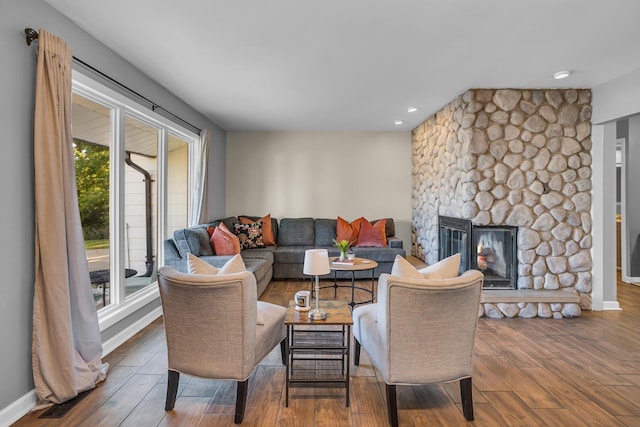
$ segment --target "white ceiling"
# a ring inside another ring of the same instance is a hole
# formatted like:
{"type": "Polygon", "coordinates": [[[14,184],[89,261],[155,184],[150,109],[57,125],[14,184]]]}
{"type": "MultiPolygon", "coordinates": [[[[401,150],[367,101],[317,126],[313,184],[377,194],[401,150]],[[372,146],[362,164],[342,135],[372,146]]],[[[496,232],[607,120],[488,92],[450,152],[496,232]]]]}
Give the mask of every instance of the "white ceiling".
{"type": "Polygon", "coordinates": [[[505,88],[593,87],[640,68],[640,0],[271,0],[255,1],[189,0],[45,0],[92,35],[224,129],[231,131],[369,131],[410,130],[468,88],[505,88]],[[575,70],[570,78],[556,82],[552,73],[564,69],[575,70]],[[415,114],[406,112],[411,105],[420,108],[415,114]],[[402,126],[393,125],[395,119],[405,120],[402,126]]]}

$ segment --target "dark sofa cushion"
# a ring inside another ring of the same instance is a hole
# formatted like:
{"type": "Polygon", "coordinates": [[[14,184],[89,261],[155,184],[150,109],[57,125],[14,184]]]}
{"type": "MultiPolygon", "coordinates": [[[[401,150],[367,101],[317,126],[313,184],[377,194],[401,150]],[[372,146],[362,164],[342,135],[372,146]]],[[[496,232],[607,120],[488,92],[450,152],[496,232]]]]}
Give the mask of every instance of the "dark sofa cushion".
{"type": "Polygon", "coordinates": [[[174,233],[174,239],[181,256],[186,259],[188,252],[196,256],[209,256],[214,255],[213,251],[206,228],[203,226],[189,228],[176,230],[174,233]]]}
{"type": "Polygon", "coordinates": [[[209,224],[207,225],[214,228],[220,224],[221,222],[224,223],[227,228],[232,231],[234,230],[234,224],[239,223],[240,223],[238,217],[227,217],[225,218],[216,220],[209,224]]]}
{"type": "Polygon", "coordinates": [[[302,272],[305,255],[305,250],[314,248],[311,246],[282,246],[284,245],[278,247],[277,251],[273,252],[274,263],[279,264],[294,264],[298,265],[301,272],[302,272]]]}
{"type": "Polygon", "coordinates": [[[312,218],[284,218],[280,220],[280,225],[278,235],[278,246],[313,246],[315,238],[314,219],[312,218]]]}
{"type": "Polygon", "coordinates": [[[315,219],[315,246],[330,246],[334,245],[333,240],[336,236],[337,219],[315,219]]]}

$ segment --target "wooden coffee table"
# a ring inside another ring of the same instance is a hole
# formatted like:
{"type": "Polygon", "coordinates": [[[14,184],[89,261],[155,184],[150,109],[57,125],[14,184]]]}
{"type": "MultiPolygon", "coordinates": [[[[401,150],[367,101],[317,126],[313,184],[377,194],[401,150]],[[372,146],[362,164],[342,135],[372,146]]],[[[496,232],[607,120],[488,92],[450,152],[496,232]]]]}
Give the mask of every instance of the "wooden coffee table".
{"type": "Polygon", "coordinates": [[[310,320],[307,312],[300,312],[295,309],[295,301],[290,301],[284,321],[287,329],[287,335],[285,344],[286,364],[286,390],[285,407],[289,405],[289,388],[293,385],[301,385],[314,386],[320,383],[332,383],[344,386],[346,395],[346,407],[350,405],[349,390],[350,338],[353,321],[350,308],[346,301],[328,300],[319,300],[319,307],[327,313],[326,320],[310,320]]]}
{"type": "Polygon", "coordinates": [[[340,287],[350,287],[343,285],[339,285],[337,281],[337,271],[350,271],[352,276],[351,291],[351,300],[349,303],[352,309],[355,305],[374,302],[375,298],[375,279],[374,270],[379,264],[375,261],[364,258],[356,258],[354,264],[346,264],[336,263],[338,257],[330,258],[330,268],[334,273],[334,285],[326,286],[324,288],[334,287],[334,298],[337,297],[337,289],[340,287]],[[371,289],[360,287],[355,285],[355,275],[356,271],[366,271],[371,270],[371,289]],[[355,289],[358,289],[367,292],[371,295],[370,299],[363,301],[355,301],[355,289]]]}

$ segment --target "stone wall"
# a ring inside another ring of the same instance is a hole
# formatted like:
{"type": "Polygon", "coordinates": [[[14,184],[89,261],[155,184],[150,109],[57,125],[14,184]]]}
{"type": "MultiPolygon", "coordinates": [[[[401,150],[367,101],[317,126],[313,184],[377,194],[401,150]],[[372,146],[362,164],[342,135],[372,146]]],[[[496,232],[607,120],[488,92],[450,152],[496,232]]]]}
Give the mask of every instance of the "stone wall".
{"type": "Polygon", "coordinates": [[[590,136],[591,90],[556,90],[472,89],[460,96],[412,131],[412,254],[430,264],[438,260],[437,215],[444,215],[472,220],[475,225],[518,225],[518,289],[559,289],[579,295],[581,308],[591,307],[591,172],[590,136]]]}

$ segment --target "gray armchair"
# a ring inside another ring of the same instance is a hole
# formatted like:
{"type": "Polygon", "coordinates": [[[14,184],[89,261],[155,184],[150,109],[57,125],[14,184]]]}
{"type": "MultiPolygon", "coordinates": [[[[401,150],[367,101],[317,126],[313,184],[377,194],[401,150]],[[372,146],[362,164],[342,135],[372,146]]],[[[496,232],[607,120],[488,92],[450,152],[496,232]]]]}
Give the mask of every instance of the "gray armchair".
{"type": "Polygon", "coordinates": [[[182,273],[170,267],[161,267],[158,272],[158,280],[163,309],[168,355],[168,381],[165,411],[174,409],[180,373],[197,377],[237,381],[237,393],[234,423],[241,423],[243,419],[248,387],[248,379],[255,366],[280,342],[283,364],[285,360],[285,343],[286,331],[284,323],[286,308],[257,300],[255,276],[249,272],[218,275],[191,275],[182,273]],[[257,324],[258,312],[263,323],[257,324]]]}
{"type": "Polygon", "coordinates": [[[396,385],[423,384],[460,381],[463,413],[467,420],[473,421],[472,384],[472,356],[483,277],[479,271],[471,270],[453,279],[427,279],[409,278],[382,274],[378,281],[378,303],[358,307],[353,311],[355,346],[354,364],[359,365],[361,347],[365,349],[375,366],[381,371],[386,387],[389,421],[393,427],[398,425],[396,385]]]}

